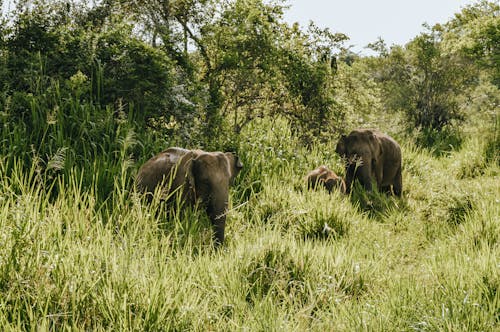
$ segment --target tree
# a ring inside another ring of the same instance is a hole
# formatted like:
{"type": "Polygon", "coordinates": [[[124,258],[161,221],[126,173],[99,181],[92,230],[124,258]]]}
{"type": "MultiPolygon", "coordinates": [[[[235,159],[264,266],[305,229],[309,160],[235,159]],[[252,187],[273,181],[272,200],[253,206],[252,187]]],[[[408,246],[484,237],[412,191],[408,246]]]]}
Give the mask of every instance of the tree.
{"type": "Polygon", "coordinates": [[[204,26],[200,42],[205,46],[206,56],[202,79],[208,82],[211,94],[214,98],[213,107],[220,107],[220,115],[230,117],[233,123],[233,129],[236,134],[250,121],[255,117],[263,115],[262,105],[280,98],[280,95],[274,93],[280,90],[277,61],[283,27],[280,21],[282,17],[282,7],[274,4],[265,4],[259,0],[237,1],[222,5],[220,17],[210,24],[204,26]]]}
{"type": "Polygon", "coordinates": [[[444,48],[447,52],[454,53],[459,53],[473,61],[480,66],[480,68],[489,72],[493,82],[500,89],[500,3],[483,0],[475,4],[467,6],[457,13],[453,19],[446,23],[443,27],[444,32],[443,39],[444,48]]]}
{"type": "MultiPolygon", "coordinates": [[[[15,30],[8,38],[8,53],[12,90],[33,91],[31,77],[43,77],[43,82],[60,81],[63,88],[69,86],[68,79],[79,72],[90,78],[91,88],[80,96],[102,104],[131,105],[147,118],[178,123],[192,131],[197,138],[206,137],[202,141],[217,144],[217,135],[231,131],[237,135],[245,125],[257,117],[284,115],[293,120],[296,128],[310,136],[322,136],[337,129],[344,112],[343,106],[336,101],[336,89],[342,88],[342,84],[336,84],[339,55],[344,51],[343,44],[347,36],[334,33],[311,24],[307,31],[301,31],[297,25],[291,27],[283,22],[283,1],[243,0],[147,0],[143,1],[105,0],[91,6],[76,0],[55,1],[41,0],[32,5],[30,1],[21,1],[14,24],[15,30]],[[26,68],[36,74],[27,73],[26,68]]],[[[345,51],[343,61],[350,64],[357,58],[345,51]]]]}
{"type": "Polygon", "coordinates": [[[194,68],[190,79],[204,88],[206,98],[201,100],[200,117],[205,128],[205,137],[216,137],[219,130],[230,122],[233,132],[237,134],[248,122],[257,117],[281,114],[293,119],[299,127],[317,136],[329,130],[331,118],[338,118],[339,109],[335,105],[333,81],[336,69],[335,51],[340,49],[347,36],[320,29],[312,24],[306,33],[300,31],[298,27],[290,27],[283,22],[283,7],[280,1],[265,2],[261,0],[238,1],[150,0],[143,3],[148,17],[144,26],[151,26],[154,32],[149,34],[161,36],[159,47],[169,44],[168,50],[176,49],[176,54],[182,54],[181,68],[194,68]],[[186,52],[187,44],[192,45],[192,51],[186,52]]]}
{"type": "Polygon", "coordinates": [[[337,56],[343,48],[343,42],[349,38],[345,35],[340,33],[335,34],[326,29],[320,29],[311,23],[306,33],[300,31],[298,25],[294,25],[291,29],[287,29],[284,38],[285,42],[281,51],[280,62],[281,74],[286,88],[290,95],[289,110],[284,110],[284,114],[289,116],[296,125],[307,136],[321,137],[332,133],[342,118],[343,112],[335,99],[335,81],[337,73],[337,56]]]}
{"type": "Polygon", "coordinates": [[[470,81],[472,77],[469,64],[461,58],[454,55],[444,53],[442,49],[442,32],[439,25],[415,38],[404,48],[398,47],[392,48],[389,56],[381,58],[382,70],[378,70],[377,78],[383,84],[384,98],[389,109],[403,112],[406,116],[410,128],[423,128],[440,130],[454,121],[459,121],[463,119],[459,106],[459,98],[470,81]]]}
{"type": "Polygon", "coordinates": [[[110,4],[105,2],[99,6],[90,8],[63,1],[51,2],[39,1],[32,5],[20,6],[14,14],[12,31],[6,38],[4,50],[8,64],[7,83],[7,93],[43,93],[53,81],[58,81],[61,88],[70,87],[68,80],[79,71],[91,79],[93,88],[83,98],[106,105],[118,102],[133,105],[136,111],[146,117],[171,114],[176,98],[173,87],[178,84],[174,71],[175,66],[166,53],[149,45],[134,34],[132,25],[114,14],[110,4]]]}

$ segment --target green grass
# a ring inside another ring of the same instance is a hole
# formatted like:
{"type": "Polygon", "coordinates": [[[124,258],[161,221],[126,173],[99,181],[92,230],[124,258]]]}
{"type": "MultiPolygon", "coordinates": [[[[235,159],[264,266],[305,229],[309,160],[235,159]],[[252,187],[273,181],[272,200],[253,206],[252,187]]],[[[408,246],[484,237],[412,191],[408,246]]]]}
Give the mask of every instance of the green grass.
{"type": "Polygon", "coordinates": [[[0,162],[0,325],[3,330],[86,330],[305,331],[344,331],[363,330],[386,331],[492,331],[500,329],[500,206],[499,165],[491,156],[492,132],[485,132],[484,137],[466,137],[460,148],[439,157],[406,141],[402,142],[404,161],[403,171],[404,191],[402,200],[375,193],[368,197],[358,190],[350,197],[333,192],[306,190],[304,179],[305,173],[321,164],[327,164],[338,173],[343,173],[333,143],[302,148],[285,121],[255,122],[244,132],[238,149],[245,165],[232,190],[232,208],[228,216],[227,243],[220,249],[213,248],[209,221],[203,212],[191,208],[183,212],[167,210],[164,204],[156,200],[150,205],[128,192],[133,175],[141,161],[133,161],[130,151],[139,144],[131,128],[109,124],[112,136],[100,141],[114,148],[102,156],[82,150],[76,154],[96,158],[85,162],[84,167],[70,161],[75,150],[71,137],[53,145],[51,158],[35,150],[30,157],[15,157],[13,144],[24,137],[3,136],[4,151],[9,151],[0,162]],[[57,150],[57,146],[66,146],[69,151],[57,150]]]}

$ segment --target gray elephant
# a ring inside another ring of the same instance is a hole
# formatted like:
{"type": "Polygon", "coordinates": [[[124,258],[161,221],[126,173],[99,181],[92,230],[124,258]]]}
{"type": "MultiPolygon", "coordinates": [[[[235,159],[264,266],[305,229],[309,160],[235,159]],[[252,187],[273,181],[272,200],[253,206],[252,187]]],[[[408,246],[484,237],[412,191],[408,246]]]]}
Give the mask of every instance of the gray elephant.
{"type": "Polygon", "coordinates": [[[182,200],[189,204],[194,204],[198,199],[203,204],[214,228],[214,239],[217,244],[223,244],[224,238],[225,224],[229,193],[229,187],[243,166],[239,158],[232,153],[212,152],[207,152],[200,150],[188,150],[176,147],[172,147],[151,158],[139,169],[135,183],[136,190],[143,193],[147,193],[150,198],[158,187],[162,199],[171,200],[177,190],[180,193],[182,200]]]}
{"type": "Polygon", "coordinates": [[[401,196],[402,192],[402,158],[401,149],[398,143],[391,137],[376,130],[366,129],[358,129],[352,131],[348,136],[342,135],[336,147],[336,152],[346,161],[346,184],[347,194],[351,189],[354,180],[358,179],[367,191],[372,191],[372,182],[375,182],[379,190],[387,193],[391,193],[391,186],[395,195],[401,196]]]}

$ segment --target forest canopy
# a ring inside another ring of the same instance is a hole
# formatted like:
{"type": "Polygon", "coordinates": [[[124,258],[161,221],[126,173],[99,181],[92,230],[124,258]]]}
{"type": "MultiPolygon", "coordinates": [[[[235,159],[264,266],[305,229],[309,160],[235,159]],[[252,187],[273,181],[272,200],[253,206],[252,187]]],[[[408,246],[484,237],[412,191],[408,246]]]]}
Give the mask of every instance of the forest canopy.
{"type": "Polygon", "coordinates": [[[368,45],[378,55],[364,56],[354,53],[348,45],[348,35],[319,27],[312,22],[308,27],[287,24],[282,16],[287,9],[285,1],[239,0],[235,1],[209,0],[83,1],[41,1],[15,1],[15,10],[3,14],[0,35],[0,104],[3,126],[19,133],[23,144],[4,144],[4,155],[30,155],[25,151],[14,152],[15,147],[33,145],[40,155],[52,155],[61,148],[74,157],[66,160],[94,160],[99,148],[86,149],[76,143],[82,136],[94,141],[123,120],[122,127],[129,126],[142,142],[152,139],[169,144],[214,149],[235,149],[242,130],[256,119],[287,118],[305,146],[328,140],[359,126],[378,126],[389,123],[402,134],[411,133],[422,146],[444,148],[460,144],[460,124],[487,109],[495,109],[499,101],[499,5],[491,1],[481,1],[465,7],[448,22],[428,27],[407,44],[388,47],[382,38],[368,45]]]}

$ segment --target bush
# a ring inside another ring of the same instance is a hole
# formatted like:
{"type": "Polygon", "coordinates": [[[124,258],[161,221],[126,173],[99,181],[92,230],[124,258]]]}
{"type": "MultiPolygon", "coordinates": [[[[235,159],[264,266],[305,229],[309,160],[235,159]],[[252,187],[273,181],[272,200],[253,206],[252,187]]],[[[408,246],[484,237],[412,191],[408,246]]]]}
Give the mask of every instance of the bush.
{"type": "Polygon", "coordinates": [[[341,215],[341,212],[337,211],[330,211],[316,210],[304,215],[304,218],[298,222],[298,233],[300,238],[307,239],[326,239],[330,238],[336,240],[348,235],[351,224],[350,217],[353,215],[341,215]]]}
{"type": "Polygon", "coordinates": [[[251,304],[260,299],[270,295],[274,297],[279,302],[286,301],[292,297],[296,301],[301,301],[300,299],[307,296],[307,292],[306,283],[308,279],[310,262],[306,257],[302,257],[301,260],[293,256],[289,249],[266,249],[259,251],[255,257],[251,259],[242,272],[248,288],[246,299],[251,304]]]}
{"type": "MultiPolygon", "coordinates": [[[[85,90],[78,92],[78,99],[85,103],[97,103],[103,107],[107,105],[124,106],[121,110],[127,112],[133,109],[136,115],[146,118],[154,116],[173,116],[180,121],[195,111],[187,95],[174,71],[175,65],[165,51],[150,46],[144,41],[134,36],[132,24],[114,23],[107,26],[104,20],[101,26],[89,26],[77,18],[84,14],[55,2],[55,4],[46,7],[40,3],[30,10],[17,14],[11,34],[6,37],[5,48],[2,52],[6,63],[3,87],[8,96],[23,92],[42,96],[55,82],[59,83],[57,93],[64,97],[75,92],[71,77],[79,73],[88,78],[90,86],[85,90]],[[185,114],[180,114],[181,109],[185,114]]],[[[19,116],[25,115],[26,106],[18,103],[18,99],[11,99],[11,110],[19,110],[19,116]]],[[[54,101],[47,100],[49,108],[54,107],[54,101]]]]}
{"type": "Polygon", "coordinates": [[[500,115],[496,115],[495,120],[495,124],[492,132],[488,135],[486,139],[486,143],[484,151],[485,158],[487,162],[495,164],[500,167],[500,157],[499,153],[500,149],[500,115]]]}
{"type": "Polygon", "coordinates": [[[449,152],[453,150],[459,149],[463,141],[462,135],[457,127],[451,126],[445,126],[441,129],[437,129],[430,127],[424,127],[417,131],[418,132],[413,132],[416,144],[427,149],[431,150],[436,156],[440,156],[449,152]]]}

